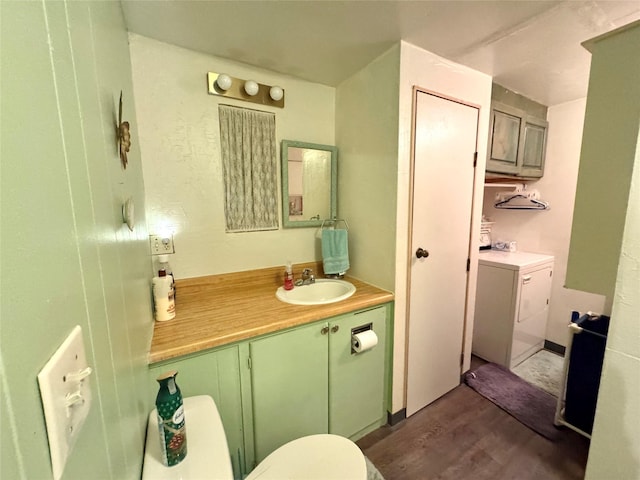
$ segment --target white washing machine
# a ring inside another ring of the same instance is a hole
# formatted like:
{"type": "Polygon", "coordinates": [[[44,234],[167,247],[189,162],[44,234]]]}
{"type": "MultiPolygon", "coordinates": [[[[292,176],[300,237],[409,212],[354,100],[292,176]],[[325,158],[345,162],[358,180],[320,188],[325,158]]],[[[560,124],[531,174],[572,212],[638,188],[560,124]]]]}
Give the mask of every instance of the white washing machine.
{"type": "Polygon", "coordinates": [[[554,259],[551,255],[523,252],[508,252],[491,250],[479,252],[479,261],[472,348],[474,354],[488,361],[500,364],[511,369],[544,347],[551,292],[554,259]]]}

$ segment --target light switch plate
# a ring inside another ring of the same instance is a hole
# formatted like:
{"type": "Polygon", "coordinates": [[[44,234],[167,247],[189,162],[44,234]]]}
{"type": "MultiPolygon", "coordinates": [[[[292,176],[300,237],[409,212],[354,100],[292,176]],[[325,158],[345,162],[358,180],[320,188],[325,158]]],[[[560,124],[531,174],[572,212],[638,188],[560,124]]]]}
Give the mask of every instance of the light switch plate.
{"type": "Polygon", "coordinates": [[[166,235],[151,235],[149,236],[151,252],[152,255],[167,254],[171,254],[175,253],[174,251],[173,236],[170,234],[166,235]]]}
{"type": "Polygon", "coordinates": [[[68,457],[71,452],[90,409],[91,403],[91,391],[89,381],[91,369],[87,364],[81,326],[76,326],[39,373],[38,380],[45,417],[54,479],[58,480],[61,476],[68,457]]]}

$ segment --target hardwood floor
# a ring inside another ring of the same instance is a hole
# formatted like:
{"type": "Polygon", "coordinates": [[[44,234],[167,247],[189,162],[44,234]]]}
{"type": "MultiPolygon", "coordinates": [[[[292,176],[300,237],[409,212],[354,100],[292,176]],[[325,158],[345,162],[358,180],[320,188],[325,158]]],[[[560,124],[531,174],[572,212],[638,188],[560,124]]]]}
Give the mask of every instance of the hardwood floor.
{"type": "Polygon", "coordinates": [[[375,431],[356,442],[387,480],[474,479],[490,479],[494,480],[509,479],[526,480],[583,479],[590,441],[567,428],[561,428],[562,435],[559,440],[553,442],[537,434],[467,386],[463,384],[407,419],[392,427],[386,426],[375,431]]]}

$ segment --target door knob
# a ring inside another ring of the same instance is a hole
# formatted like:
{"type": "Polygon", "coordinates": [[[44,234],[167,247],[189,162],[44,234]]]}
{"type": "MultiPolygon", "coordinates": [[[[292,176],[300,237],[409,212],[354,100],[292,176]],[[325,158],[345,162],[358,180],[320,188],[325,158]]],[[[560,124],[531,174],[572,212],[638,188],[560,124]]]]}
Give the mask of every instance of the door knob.
{"type": "Polygon", "coordinates": [[[321,333],[322,335],[326,335],[329,331],[329,327],[327,326],[326,326],[321,329],[321,333]]]}
{"type": "Polygon", "coordinates": [[[331,333],[335,333],[339,330],[339,326],[337,325],[333,325],[331,329],[331,333]]]}
{"type": "Polygon", "coordinates": [[[429,256],[429,252],[426,250],[422,248],[418,248],[416,251],[416,257],[419,258],[425,258],[429,256]]]}

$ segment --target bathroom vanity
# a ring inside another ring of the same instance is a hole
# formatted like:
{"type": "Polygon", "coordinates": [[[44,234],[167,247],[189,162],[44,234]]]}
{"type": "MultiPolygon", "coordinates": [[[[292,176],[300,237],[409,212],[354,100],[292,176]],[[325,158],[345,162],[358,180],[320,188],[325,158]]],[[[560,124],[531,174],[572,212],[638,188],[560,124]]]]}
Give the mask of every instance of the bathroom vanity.
{"type": "MultiPolygon", "coordinates": [[[[172,369],[178,370],[177,382],[185,396],[206,394],[214,398],[225,426],[235,477],[241,478],[269,453],[292,439],[315,433],[335,433],[355,440],[385,423],[388,402],[391,341],[392,294],[355,279],[347,279],[356,286],[356,292],[346,300],[330,304],[307,306],[286,304],[277,299],[275,293],[282,280],[282,267],[177,281],[177,315],[173,321],[155,324],[150,356],[149,384],[152,394],[157,391],[156,378],[163,372],[172,369]],[[378,337],[378,345],[357,355],[351,351],[351,330],[368,324],[378,337]]],[[[296,277],[305,265],[321,272],[321,263],[295,266],[296,277]]]]}

